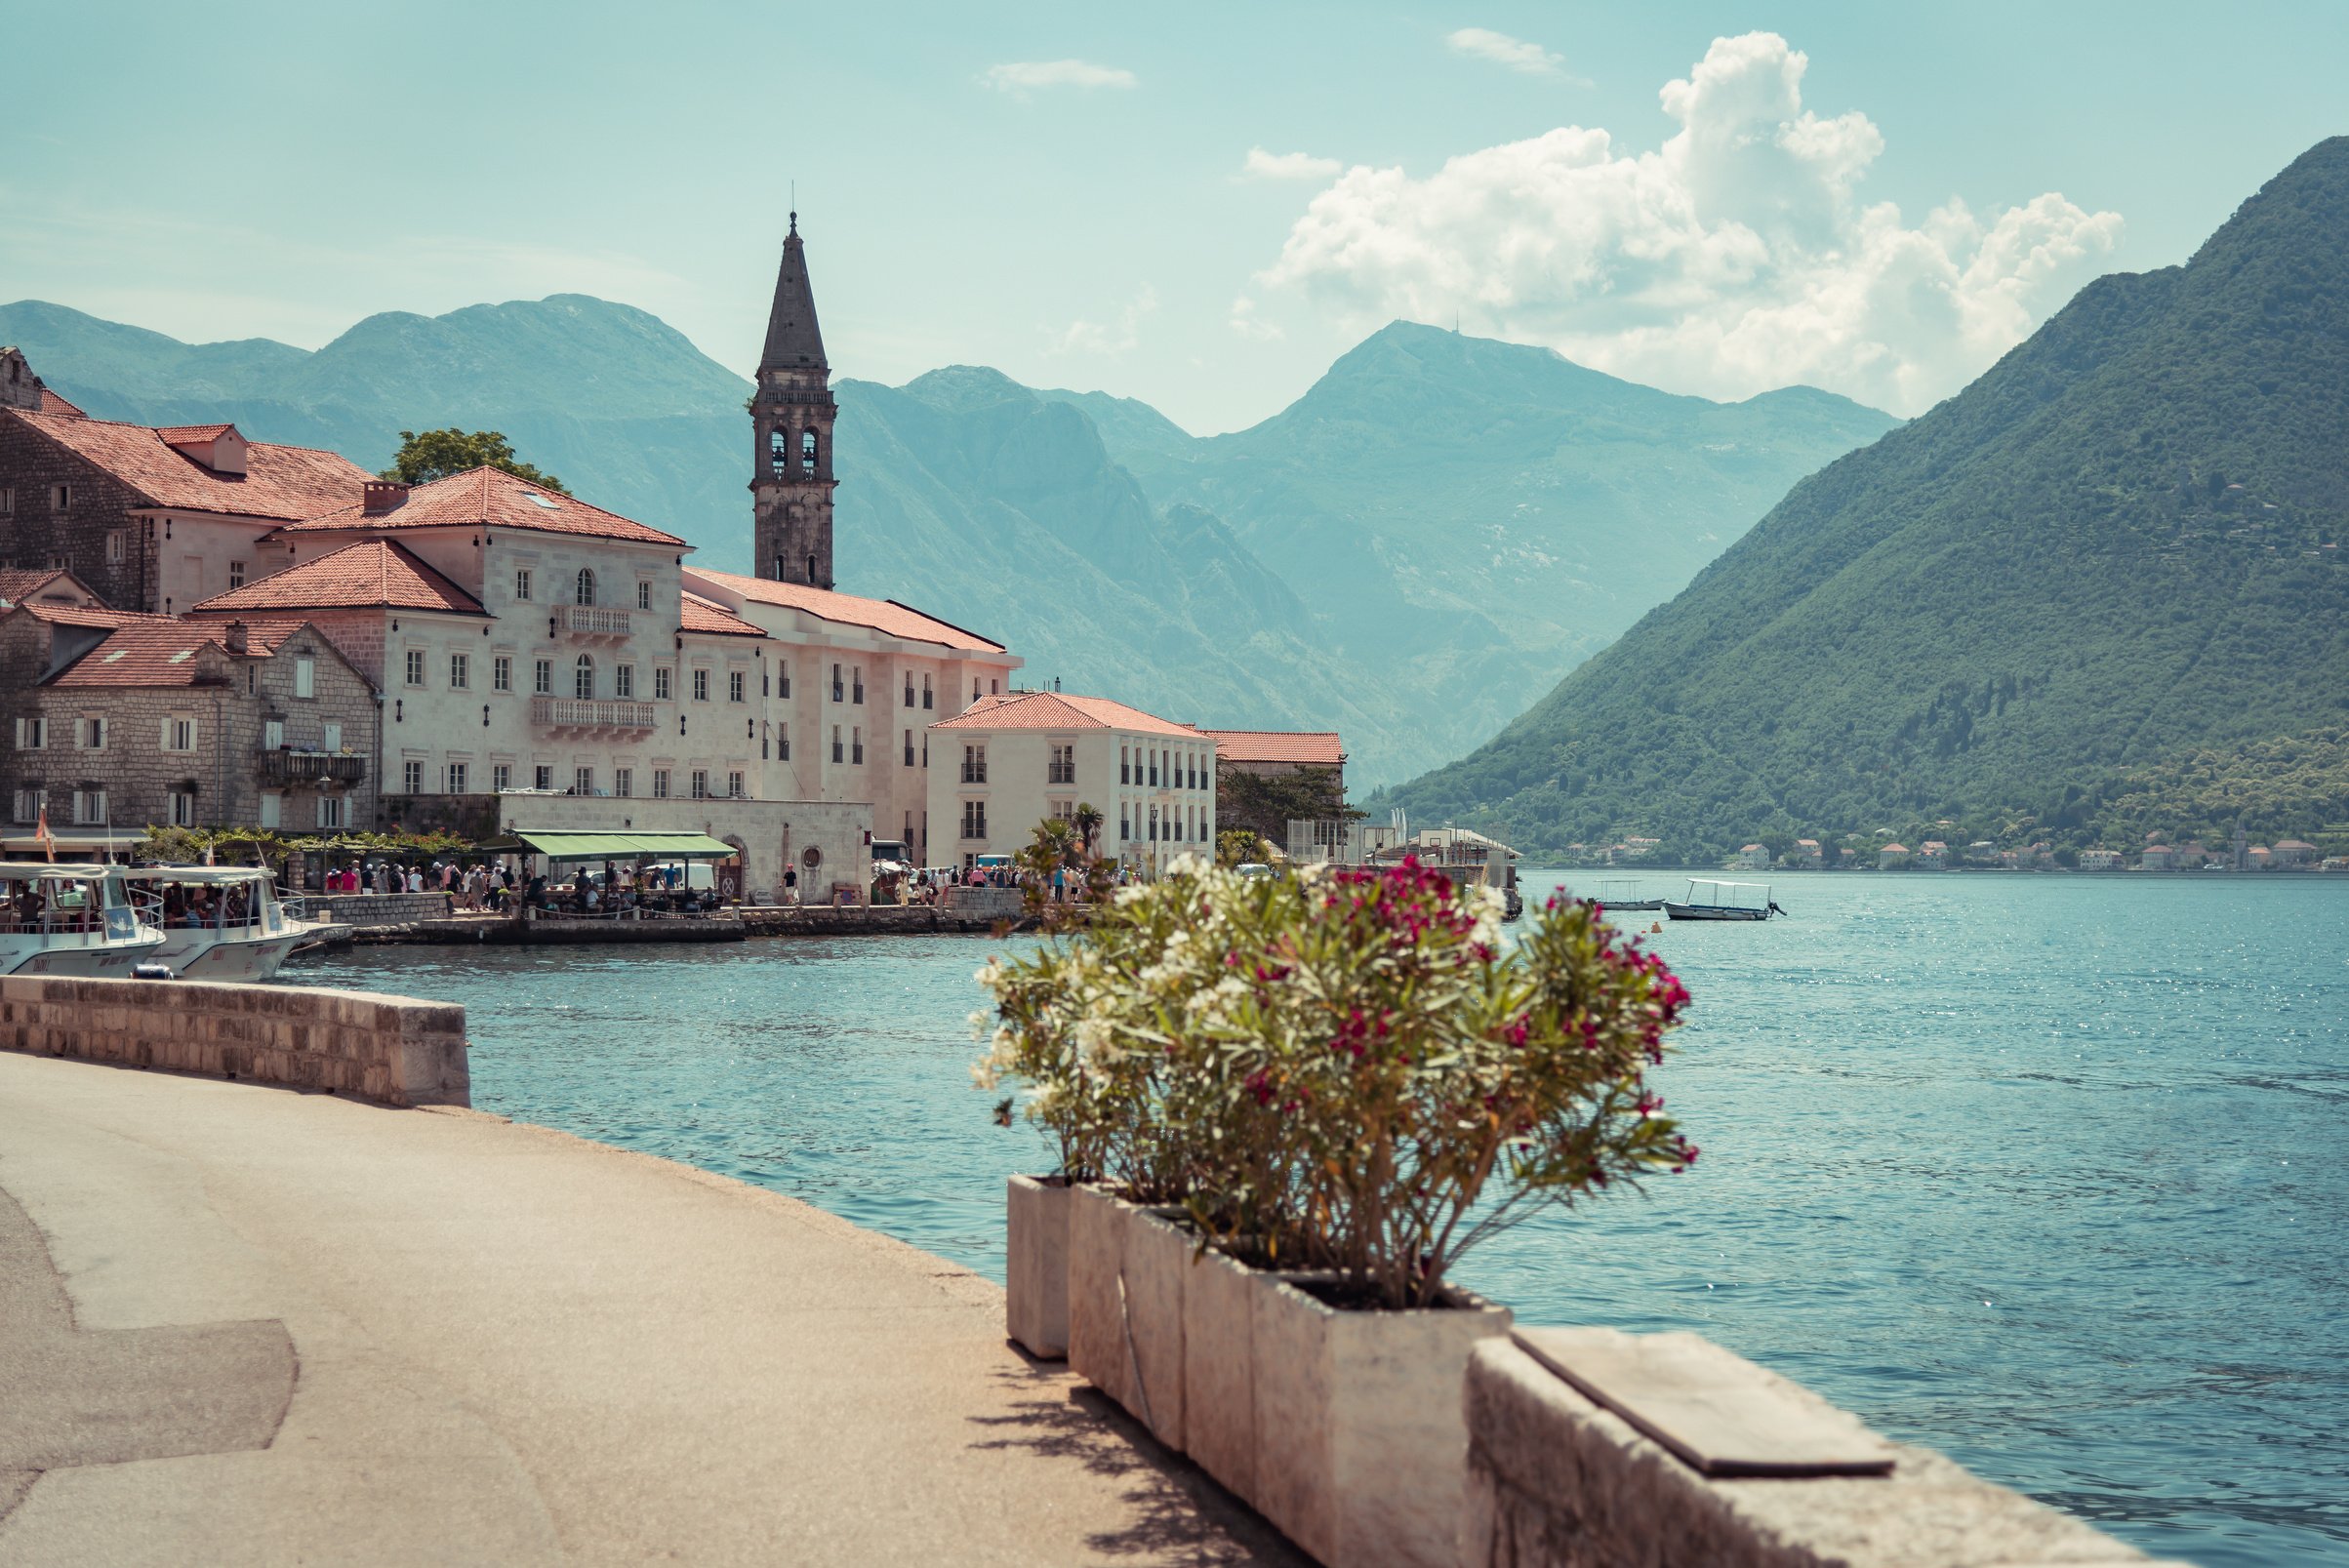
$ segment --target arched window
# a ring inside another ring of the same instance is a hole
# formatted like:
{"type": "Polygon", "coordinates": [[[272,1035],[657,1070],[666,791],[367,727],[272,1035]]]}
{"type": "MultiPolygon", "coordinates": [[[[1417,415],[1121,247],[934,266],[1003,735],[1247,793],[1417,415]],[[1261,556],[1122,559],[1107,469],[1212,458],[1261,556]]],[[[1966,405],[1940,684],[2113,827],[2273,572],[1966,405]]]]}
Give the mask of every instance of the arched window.
{"type": "Polygon", "coordinates": [[[594,665],[591,657],[584,654],[577,659],[575,669],[575,696],[580,700],[590,700],[595,696],[594,665]]]}
{"type": "Polygon", "coordinates": [[[816,557],[812,554],[807,557],[806,585],[816,586],[817,567],[816,557]]]}
{"type": "Polygon", "coordinates": [[[800,469],[803,474],[813,475],[818,469],[818,434],[813,428],[802,430],[800,437],[800,469]]]}
{"type": "Polygon", "coordinates": [[[771,476],[777,478],[786,477],[789,471],[790,452],[790,434],[788,430],[778,428],[770,431],[768,444],[771,476]]]}
{"type": "Polygon", "coordinates": [[[593,606],[596,602],[596,586],[594,575],[590,570],[583,568],[578,573],[576,583],[576,603],[583,606],[593,606]]]}

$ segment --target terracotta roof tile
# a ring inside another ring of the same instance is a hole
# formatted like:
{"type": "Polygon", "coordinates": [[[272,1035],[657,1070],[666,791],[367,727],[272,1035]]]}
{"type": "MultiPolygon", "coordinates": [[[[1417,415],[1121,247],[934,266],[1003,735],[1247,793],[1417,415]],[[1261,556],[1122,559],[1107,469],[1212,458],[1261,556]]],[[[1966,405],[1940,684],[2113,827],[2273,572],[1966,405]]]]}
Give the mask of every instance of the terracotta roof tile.
{"type": "Polygon", "coordinates": [[[279,532],[390,531],[414,528],[489,526],[688,547],[683,540],[568,496],[534,485],[493,467],[483,466],[415,487],[399,506],[379,514],[366,513],[363,500],[353,496],[330,509],[318,508],[279,532]]]}
{"type": "Polygon", "coordinates": [[[765,630],[734,615],[719,604],[688,591],[682,594],[680,631],[688,632],[763,637],[769,635],[765,630]]]}
{"type": "Polygon", "coordinates": [[[999,730],[1024,729],[1114,729],[1198,740],[1208,739],[1204,733],[1191,726],[1171,722],[1109,699],[1046,692],[1018,692],[983,697],[963,713],[931,726],[935,728],[999,730]]]}
{"type": "Polygon", "coordinates": [[[1216,741],[1218,761],[1278,763],[1316,766],[1340,766],[1347,760],[1337,732],[1277,732],[1228,730],[1208,730],[1203,732],[1216,741]]]}
{"type": "MultiPolygon", "coordinates": [[[[220,623],[193,623],[174,618],[142,617],[120,627],[45,684],[61,688],[135,688],[194,686],[203,668],[206,648],[224,653],[225,625],[220,623]]],[[[263,655],[306,623],[298,619],[262,621],[249,623],[250,652],[263,655]]]]}
{"type": "Polygon", "coordinates": [[[156,435],[168,444],[196,443],[211,441],[234,428],[233,424],[228,422],[163,427],[155,427],[156,435]]]}
{"type": "Polygon", "coordinates": [[[20,601],[43,585],[66,574],[61,569],[0,569],[0,604],[12,605],[20,601]]]}
{"type": "Polygon", "coordinates": [[[42,399],[39,412],[72,418],[87,418],[85,412],[54,389],[44,386],[42,390],[42,399]]]}
{"type": "Polygon", "coordinates": [[[22,613],[47,623],[91,627],[115,627],[140,622],[166,620],[170,618],[95,606],[55,605],[36,602],[18,606],[22,613]]]}
{"type": "Polygon", "coordinates": [[[474,615],[487,614],[481,602],[397,542],[366,541],[341,548],[307,563],[286,569],[193,606],[190,613],[202,615],[330,608],[380,607],[474,615]]]}
{"type": "Polygon", "coordinates": [[[8,409],[4,417],[15,418],[102,468],[140,494],[146,504],[180,509],[295,520],[351,502],[370,475],[336,453],[254,441],[248,445],[245,474],[218,473],[169,445],[155,428],[64,414],[8,409]]]}
{"type": "Polygon", "coordinates": [[[910,640],[931,642],[963,651],[1000,653],[1005,646],[892,600],[879,600],[696,567],[688,569],[691,576],[703,578],[749,600],[799,610],[835,623],[865,626],[910,640]]]}

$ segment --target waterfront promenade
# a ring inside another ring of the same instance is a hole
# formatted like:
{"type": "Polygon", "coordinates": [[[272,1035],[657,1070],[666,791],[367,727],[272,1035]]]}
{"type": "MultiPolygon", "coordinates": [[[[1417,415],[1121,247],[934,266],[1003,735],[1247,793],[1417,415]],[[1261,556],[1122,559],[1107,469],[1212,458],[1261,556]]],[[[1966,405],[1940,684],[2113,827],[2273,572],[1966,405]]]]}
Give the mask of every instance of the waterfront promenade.
{"type": "Polygon", "coordinates": [[[0,1568],[65,1563],[1295,1563],[1287,1546],[1181,1461],[1168,1458],[1064,1370],[1031,1364],[1003,1342],[1001,1293],[973,1273],[773,1192],[489,1114],[447,1108],[397,1110],[334,1097],[0,1051],[0,1568]]]}

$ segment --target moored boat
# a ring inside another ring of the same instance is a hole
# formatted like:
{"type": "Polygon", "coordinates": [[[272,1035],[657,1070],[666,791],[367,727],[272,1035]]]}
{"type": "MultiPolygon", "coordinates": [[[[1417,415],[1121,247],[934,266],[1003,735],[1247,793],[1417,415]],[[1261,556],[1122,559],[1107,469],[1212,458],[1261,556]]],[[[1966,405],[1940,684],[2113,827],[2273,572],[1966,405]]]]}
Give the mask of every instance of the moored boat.
{"type": "Polygon", "coordinates": [[[1601,882],[1595,901],[1605,910],[1649,911],[1664,908],[1665,901],[1659,897],[1648,897],[1638,884],[1630,881],[1613,880],[1601,882]]]}
{"type": "Polygon", "coordinates": [[[1674,920],[1759,921],[1786,912],[1770,898],[1770,885],[1700,879],[1691,879],[1684,902],[1665,901],[1662,905],[1668,917],[1674,920]]]}
{"type": "Polygon", "coordinates": [[[155,961],[163,941],[162,931],[132,905],[120,866],[98,864],[47,863],[0,863],[0,974],[131,979],[140,964],[155,961]]]}
{"type": "Polygon", "coordinates": [[[161,929],[162,944],[154,957],[183,979],[229,982],[264,981],[272,978],[290,951],[324,931],[324,924],[295,918],[277,899],[271,872],[259,866],[194,866],[161,865],[134,867],[123,873],[133,890],[146,899],[161,929]]]}

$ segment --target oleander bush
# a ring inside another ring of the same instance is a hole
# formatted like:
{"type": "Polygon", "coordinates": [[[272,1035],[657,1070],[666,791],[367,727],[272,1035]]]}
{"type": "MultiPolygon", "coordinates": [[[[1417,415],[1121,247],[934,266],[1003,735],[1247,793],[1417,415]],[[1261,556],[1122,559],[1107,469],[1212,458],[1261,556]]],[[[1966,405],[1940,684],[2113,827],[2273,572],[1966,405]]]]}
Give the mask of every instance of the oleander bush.
{"type": "Polygon", "coordinates": [[[1066,1176],[1110,1185],[1139,1202],[1183,1205],[1206,1237],[1265,1266],[1330,1271],[1361,1298],[1397,1307],[1430,1305],[1466,1250],[1537,1211],[1689,1166],[1697,1154],[1645,1082],[1688,998],[1660,959],[1603,923],[1595,905],[1556,899],[1504,943],[1497,893],[1460,893],[1439,870],[1419,864],[1250,879],[1187,857],[1159,883],[1122,890],[1092,926],[979,972],[996,1006],[972,1017],[992,1047],[974,1072],[984,1086],[1009,1077],[1026,1088],[1026,1114],[1057,1141],[1066,1176]]]}

